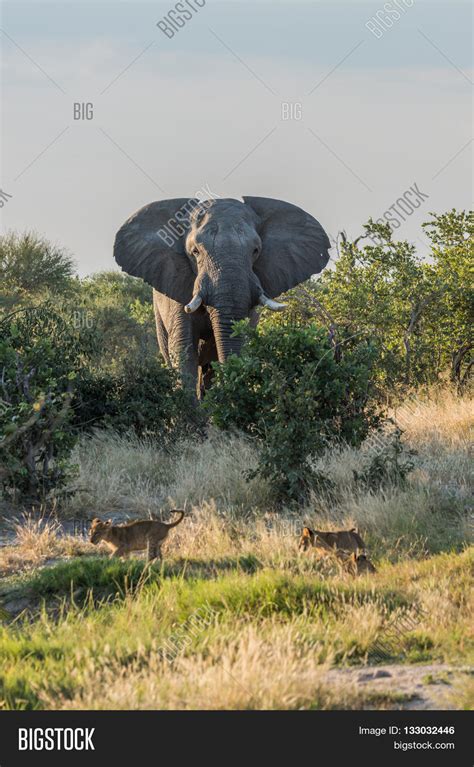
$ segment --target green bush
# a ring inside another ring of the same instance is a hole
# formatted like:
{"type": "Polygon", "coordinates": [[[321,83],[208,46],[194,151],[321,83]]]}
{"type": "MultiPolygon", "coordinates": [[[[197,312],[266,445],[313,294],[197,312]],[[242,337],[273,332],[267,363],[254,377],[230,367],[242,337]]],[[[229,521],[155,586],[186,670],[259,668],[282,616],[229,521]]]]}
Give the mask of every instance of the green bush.
{"type": "Polygon", "coordinates": [[[5,315],[0,321],[0,479],[4,495],[13,500],[40,500],[66,483],[75,471],[69,457],[79,432],[99,426],[112,428],[119,432],[132,431],[141,436],[149,433],[163,441],[180,437],[188,430],[199,426],[199,416],[189,394],[178,385],[176,374],[153,357],[143,362],[132,360],[113,372],[98,369],[93,363],[102,345],[95,328],[78,327],[73,310],[62,309],[62,314],[47,301],[42,306],[26,308],[5,315]]]}
{"type": "Polygon", "coordinates": [[[253,329],[247,323],[239,323],[235,331],[244,334],[246,341],[240,357],[232,356],[223,364],[216,366],[215,382],[205,399],[204,406],[213,424],[222,429],[238,429],[257,438],[261,443],[260,459],[256,472],[273,482],[277,498],[300,500],[311,487],[326,482],[312,467],[311,458],[321,453],[328,445],[337,441],[359,446],[370,428],[377,423],[377,416],[369,405],[369,374],[373,351],[369,343],[359,343],[343,354],[339,348],[337,356],[325,331],[315,326],[304,328],[291,325],[253,329]]]}
{"type": "Polygon", "coordinates": [[[141,363],[157,355],[156,329],[152,301],[152,288],[141,280],[118,272],[100,272],[84,279],[80,282],[75,300],[76,306],[99,333],[102,340],[100,352],[100,369],[116,372],[125,364],[135,360],[141,363]]]}
{"type": "MultiPolygon", "coordinates": [[[[377,354],[372,370],[372,378],[382,400],[395,400],[413,387],[427,386],[449,378],[461,389],[467,387],[472,369],[472,325],[473,303],[472,272],[474,233],[472,213],[453,210],[443,214],[431,214],[431,220],[423,225],[432,245],[429,259],[418,252],[414,244],[394,239],[389,225],[370,221],[364,227],[364,233],[351,242],[342,235],[338,247],[338,255],[333,268],[325,270],[318,281],[310,280],[291,291],[285,298],[287,312],[295,323],[304,326],[315,321],[325,326],[337,342],[349,335],[369,338],[376,344],[377,354]]],[[[264,321],[274,326],[286,321],[285,316],[266,313],[264,321]]]]}
{"type": "Polygon", "coordinates": [[[155,357],[126,365],[116,372],[85,370],[77,382],[73,407],[74,411],[73,422],[78,429],[87,430],[97,426],[111,428],[120,433],[132,431],[139,436],[151,435],[162,440],[176,439],[199,425],[199,415],[189,392],[179,386],[176,372],[168,368],[155,357]]]}
{"type": "Polygon", "coordinates": [[[25,496],[34,499],[45,496],[52,488],[61,486],[72,472],[69,456],[75,441],[75,434],[71,424],[71,405],[76,380],[80,370],[91,356],[93,347],[93,333],[75,329],[72,318],[58,314],[52,305],[46,303],[40,307],[19,310],[6,315],[0,321],[0,481],[8,497],[25,496]]]}
{"type": "Polygon", "coordinates": [[[404,486],[409,474],[414,468],[413,458],[417,453],[413,450],[407,449],[401,439],[402,431],[395,426],[389,440],[383,437],[379,444],[375,439],[375,450],[372,451],[372,455],[366,466],[360,471],[353,470],[354,481],[364,489],[376,492],[389,485],[404,486]]]}
{"type": "Polygon", "coordinates": [[[21,234],[13,232],[0,236],[0,304],[7,306],[14,306],[22,297],[49,293],[56,295],[63,292],[67,292],[73,288],[74,261],[66,250],[55,245],[34,232],[25,232],[21,234]]]}

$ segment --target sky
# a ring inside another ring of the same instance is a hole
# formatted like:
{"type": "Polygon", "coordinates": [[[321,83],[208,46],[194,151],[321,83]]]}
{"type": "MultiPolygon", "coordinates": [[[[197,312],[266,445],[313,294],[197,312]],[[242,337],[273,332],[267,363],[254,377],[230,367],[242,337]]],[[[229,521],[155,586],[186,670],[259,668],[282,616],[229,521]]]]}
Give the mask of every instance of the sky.
{"type": "Polygon", "coordinates": [[[399,223],[395,236],[415,242],[421,254],[427,253],[427,241],[420,224],[433,212],[472,208],[472,11],[469,3],[422,0],[398,0],[390,3],[391,17],[384,2],[328,2],[207,0],[202,8],[193,0],[191,18],[171,36],[156,26],[174,6],[174,2],[52,2],[14,0],[0,5],[1,124],[0,232],[35,230],[74,255],[80,275],[114,267],[112,252],[115,232],[134,211],[154,200],[178,197],[207,196],[240,198],[244,195],[275,197],[299,205],[317,218],[333,240],[341,230],[356,238],[369,217],[378,218],[391,208],[399,223]],[[403,212],[397,202],[416,184],[418,208],[403,212]],[[82,119],[77,104],[92,104],[91,119],[82,119]]]}

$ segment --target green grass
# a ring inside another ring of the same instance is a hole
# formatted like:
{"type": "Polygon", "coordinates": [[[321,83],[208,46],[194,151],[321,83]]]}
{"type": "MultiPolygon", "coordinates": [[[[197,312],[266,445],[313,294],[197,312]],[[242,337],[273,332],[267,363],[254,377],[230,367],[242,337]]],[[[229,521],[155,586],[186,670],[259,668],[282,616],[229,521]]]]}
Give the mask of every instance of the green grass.
{"type": "MultiPolygon", "coordinates": [[[[469,552],[445,555],[410,564],[411,577],[407,576],[406,565],[388,565],[373,578],[323,580],[318,574],[278,571],[268,568],[256,569],[253,557],[217,558],[211,567],[187,567],[181,562],[149,567],[142,561],[109,560],[101,557],[74,559],[11,581],[12,592],[19,596],[29,595],[34,601],[36,612],[33,620],[27,615],[0,627],[0,705],[7,708],[39,708],[56,699],[69,700],[92,684],[88,676],[92,669],[102,697],[108,698],[100,682],[111,666],[119,674],[136,676],[139,669],[160,657],[160,647],[198,612],[211,616],[203,629],[189,635],[183,656],[218,663],[237,636],[254,630],[263,643],[279,632],[289,640],[288,653],[294,660],[307,658],[310,665],[323,663],[344,664],[360,663],[371,652],[383,622],[408,609],[425,595],[432,599],[451,582],[457,581],[458,591],[452,595],[457,604],[448,616],[440,607],[440,614],[426,614],[419,626],[405,635],[395,647],[393,658],[412,663],[448,659],[466,662],[469,648],[457,641],[466,634],[469,579],[472,574],[473,555],[469,552]]],[[[163,675],[172,674],[167,664],[163,675]]]]}
{"type": "Polygon", "coordinates": [[[143,560],[137,559],[122,560],[114,558],[90,557],[62,562],[53,567],[45,568],[22,579],[23,587],[34,596],[43,597],[68,595],[72,590],[93,591],[97,595],[124,595],[144,581],[151,583],[163,578],[176,577],[191,579],[206,579],[230,571],[255,572],[261,565],[253,555],[246,556],[224,557],[207,560],[188,560],[178,559],[170,563],[147,563],[143,560]]]}
{"type": "Polygon", "coordinates": [[[132,595],[138,587],[146,588],[148,593],[155,593],[158,601],[170,605],[179,620],[185,620],[189,611],[208,604],[214,609],[233,615],[267,616],[277,613],[291,615],[303,612],[324,614],[328,610],[334,611],[349,604],[358,605],[373,603],[385,607],[387,611],[413,606],[403,593],[391,588],[379,588],[376,592],[368,579],[344,581],[334,584],[316,577],[311,571],[304,574],[265,568],[252,554],[235,557],[226,557],[209,560],[176,561],[166,564],[148,564],[141,560],[134,559],[126,561],[101,557],[86,557],[62,562],[27,575],[10,579],[11,588],[17,598],[28,597],[37,604],[42,600],[59,600],[73,596],[77,604],[93,599],[93,604],[102,599],[113,597],[120,600],[132,595]]]}
{"type": "MultiPolygon", "coordinates": [[[[107,559],[100,557],[88,557],[59,563],[53,567],[46,567],[29,576],[22,579],[22,589],[33,597],[59,597],[66,596],[78,590],[82,592],[92,591],[98,595],[105,596],[119,594],[124,595],[128,589],[136,588],[144,574],[145,567],[143,562],[139,560],[124,561],[117,559],[107,559]]],[[[156,578],[158,573],[155,568],[149,568],[149,578],[156,578]]]]}

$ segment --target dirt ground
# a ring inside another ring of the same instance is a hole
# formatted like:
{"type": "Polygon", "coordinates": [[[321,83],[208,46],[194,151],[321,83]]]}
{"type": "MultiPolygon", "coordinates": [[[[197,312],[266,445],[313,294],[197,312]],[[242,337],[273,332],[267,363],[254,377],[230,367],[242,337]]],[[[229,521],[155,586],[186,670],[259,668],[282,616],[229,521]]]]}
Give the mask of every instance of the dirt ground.
{"type": "Polygon", "coordinates": [[[443,664],[417,665],[394,665],[389,665],[373,667],[368,666],[345,669],[331,669],[324,678],[333,685],[342,685],[353,684],[359,688],[363,687],[367,693],[386,693],[403,696],[399,706],[400,710],[456,710],[456,684],[474,673],[473,669],[462,667],[453,667],[443,664]]]}

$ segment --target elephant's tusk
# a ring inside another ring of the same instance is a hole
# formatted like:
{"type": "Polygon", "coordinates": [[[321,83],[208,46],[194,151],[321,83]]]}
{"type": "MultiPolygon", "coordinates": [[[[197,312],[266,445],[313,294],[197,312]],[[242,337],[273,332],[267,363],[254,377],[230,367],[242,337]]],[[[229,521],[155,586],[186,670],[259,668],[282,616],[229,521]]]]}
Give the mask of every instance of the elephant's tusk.
{"type": "Polygon", "coordinates": [[[280,303],[271,299],[262,293],[259,299],[259,304],[268,308],[273,311],[283,311],[287,306],[286,304],[280,303]]]}
{"type": "Polygon", "coordinates": [[[191,313],[195,311],[200,307],[202,303],[202,299],[200,295],[196,294],[192,299],[184,308],[186,313],[191,313]]]}

